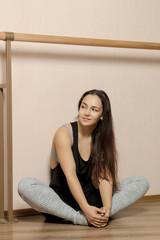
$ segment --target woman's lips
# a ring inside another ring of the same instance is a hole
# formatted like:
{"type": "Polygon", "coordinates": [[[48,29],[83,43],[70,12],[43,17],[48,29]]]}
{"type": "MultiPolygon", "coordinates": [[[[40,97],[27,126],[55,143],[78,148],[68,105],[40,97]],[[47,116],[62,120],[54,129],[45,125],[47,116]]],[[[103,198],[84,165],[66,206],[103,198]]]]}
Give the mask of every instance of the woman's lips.
{"type": "Polygon", "coordinates": [[[89,121],[90,119],[85,117],[81,118],[85,121],[89,121]]]}

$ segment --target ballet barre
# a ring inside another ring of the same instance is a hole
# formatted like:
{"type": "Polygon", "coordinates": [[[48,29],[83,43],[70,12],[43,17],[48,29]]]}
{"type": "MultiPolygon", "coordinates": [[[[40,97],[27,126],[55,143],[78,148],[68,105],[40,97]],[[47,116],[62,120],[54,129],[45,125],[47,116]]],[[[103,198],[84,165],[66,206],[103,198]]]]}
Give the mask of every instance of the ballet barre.
{"type": "Polygon", "coordinates": [[[4,97],[6,97],[6,116],[7,122],[6,127],[7,133],[7,141],[6,145],[7,149],[7,197],[8,201],[7,218],[8,222],[13,222],[13,155],[12,131],[12,65],[12,56],[11,43],[12,41],[23,42],[39,43],[58,44],[72,45],[87,46],[101,47],[122,48],[140,49],[155,50],[160,50],[160,43],[148,42],[129,41],[117,40],[100,39],[88,38],[70,37],[58,36],[42,35],[32,34],[18,33],[8,32],[0,32],[0,40],[5,41],[5,45],[6,49],[5,51],[6,65],[6,76],[5,83],[0,85],[0,222],[5,222],[4,209],[4,144],[5,146],[4,139],[4,97]]]}

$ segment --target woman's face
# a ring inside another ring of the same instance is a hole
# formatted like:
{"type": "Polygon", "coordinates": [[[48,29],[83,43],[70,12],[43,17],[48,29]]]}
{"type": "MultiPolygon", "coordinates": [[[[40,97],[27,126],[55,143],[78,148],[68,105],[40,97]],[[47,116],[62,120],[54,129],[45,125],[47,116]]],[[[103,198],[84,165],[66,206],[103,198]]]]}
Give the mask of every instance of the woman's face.
{"type": "Polygon", "coordinates": [[[103,109],[102,103],[100,98],[96,95],[92,95],[90,94],[84,97],[80,106],[79,113],[79,120],[81,124],[85,126],[89,126],[96,125],[101,118],[102,117],[103,109]]]}

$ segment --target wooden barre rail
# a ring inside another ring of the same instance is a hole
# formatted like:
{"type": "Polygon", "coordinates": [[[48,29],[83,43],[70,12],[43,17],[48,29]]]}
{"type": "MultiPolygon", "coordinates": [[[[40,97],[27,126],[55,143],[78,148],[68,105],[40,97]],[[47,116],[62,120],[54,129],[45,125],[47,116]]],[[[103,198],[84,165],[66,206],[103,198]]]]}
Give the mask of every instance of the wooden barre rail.
{"type": "Polygon", "coordinates": [[[128,48],[143,49],[160,50],[160,43],[148,42],[127,41],[117,40],[110,40],[100,39],[86,38],[70,37],[58,36],[44,35],[28,34],[20,33],[4,32],[0,32],[0,40],[6,41],[7,40],[24,42],[28,42],[47,43],[59,44],[78,45],[91,46],[104,47],[123,48],[128,48]]]}
{"type": "Polygon", "coordinates": [[[0,89],[6,88],[6,84],[0,84],[0,89]]]}

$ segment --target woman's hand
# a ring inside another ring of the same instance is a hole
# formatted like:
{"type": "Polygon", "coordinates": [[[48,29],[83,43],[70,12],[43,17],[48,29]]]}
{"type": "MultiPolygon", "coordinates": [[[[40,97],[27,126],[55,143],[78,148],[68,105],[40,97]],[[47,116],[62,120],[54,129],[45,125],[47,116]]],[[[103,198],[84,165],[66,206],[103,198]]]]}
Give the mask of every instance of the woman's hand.
{"type": "Polygon", "coordinates": [[[84,210],[86,211],[83,211],[88,221],[89,225],[92,225],[96,227],[104,227],[106,226],[108,221],[108,213],[106,217],[106,210],[104,209],[100,209],[96,207],[88,205],[88,207],[84,210]]]}

